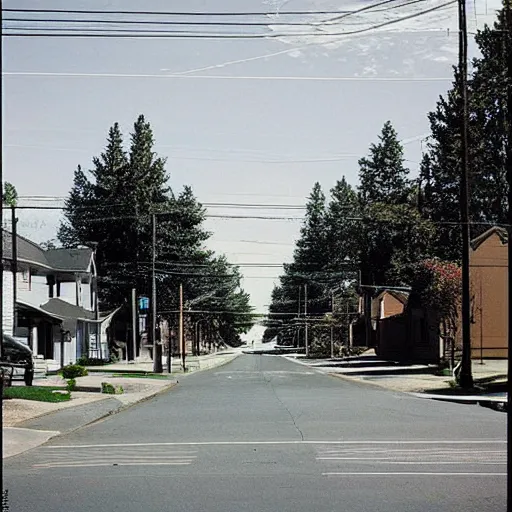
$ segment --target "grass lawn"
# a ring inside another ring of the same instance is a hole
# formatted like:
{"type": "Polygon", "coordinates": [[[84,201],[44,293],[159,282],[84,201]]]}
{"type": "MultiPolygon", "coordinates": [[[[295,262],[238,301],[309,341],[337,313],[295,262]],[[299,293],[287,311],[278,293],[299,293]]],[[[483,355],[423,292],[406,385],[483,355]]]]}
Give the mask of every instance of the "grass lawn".
{"type": "Polygon", "coordinates": [[[61,402],[70,400],[70,393],[62,394],[64,393],[52,393],[53,390],[65,391],[65,388],[60,387],[38,386],[16,386],[12,387],[4,388],[4,398],[10,398],[39,401],[44,402],[61,402]]]}
{"type": "Polygon", "coordinates": [[[118,374],[113,374],[112,377],[127,378],[140,378],[159,379],[163,379],[165,380],[170,378],[167,374],[150,374],[146,373],[142,374],[130,373],[120,373],[118,374]]]}

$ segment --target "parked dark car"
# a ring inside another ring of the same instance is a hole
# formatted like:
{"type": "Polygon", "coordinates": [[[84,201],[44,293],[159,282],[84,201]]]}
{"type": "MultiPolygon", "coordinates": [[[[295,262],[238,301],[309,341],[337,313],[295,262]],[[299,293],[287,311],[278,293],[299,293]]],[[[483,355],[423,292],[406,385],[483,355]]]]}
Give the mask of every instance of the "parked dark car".
{"type": "Polygon", "coordinates": [[[4,367],[11,375],[15,373],[15,369],[23,370],[24,381],[27,386],[31,386],[33,381],[34,373],[34,367],[33,354],[30,348],[22,343],[5,334],[3,336],[3,356],[0,362],[0,366],[4,367]]]}

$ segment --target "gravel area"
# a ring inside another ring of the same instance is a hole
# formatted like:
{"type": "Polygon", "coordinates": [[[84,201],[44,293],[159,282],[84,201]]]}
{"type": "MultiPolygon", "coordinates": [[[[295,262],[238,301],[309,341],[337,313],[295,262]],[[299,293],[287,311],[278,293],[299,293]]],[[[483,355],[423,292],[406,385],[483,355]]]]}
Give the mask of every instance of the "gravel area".
{"type": "MultiPolygon", "coordinates": [[[[14,399],[4,401],[3,410],[3,419],[5,427],[12,427],[22,422],[53,412],[66,408],[78,406],[97,401],[104,400],[112,395],[90,392],[77,392],[72,392],[71,400],[64,402],[53,403],[14,399]]],[[[125,405],[132,404],[169,386],[174,381],[166,380],[113,377],[106,375],[89,375],[77,379],[77,386],[95,387],[101,389],[101,382],[108,382],[116,386],[122,385],[124,393],[115,397],[125,405]]],[[[59,376],[51,376],[47,378],[35,381],[33,385],[42,386],[63,386],[67,383],[59,376]]],[[[16,383],[16,385],[23,385],[23,383],[16,383]]]]}
{"type": "Polygon", "coordinates": [[[13,399],[5,400],[3,404],[3,426],[8,427],[16,426],[19,423],[39,416],[66,408],[73,407],[105,399],[107,395],[89,393],[73,392],[71,400],[64,402],[50,403],[27,400],[13,399]]]}

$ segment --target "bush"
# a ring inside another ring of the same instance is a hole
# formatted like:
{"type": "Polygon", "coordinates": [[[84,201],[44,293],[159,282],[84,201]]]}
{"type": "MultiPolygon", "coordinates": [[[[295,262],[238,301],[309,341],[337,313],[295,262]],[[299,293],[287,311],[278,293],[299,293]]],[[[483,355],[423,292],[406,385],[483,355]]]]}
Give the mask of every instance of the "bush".
{"type": "Polygon", "coordinates": [[[75,390],[76,388],[76,379],[72,378],[67,381],[67,390],[70,391],[70,392],[75,390]]]}
{"type": "Polygon", "coordinates": [[[77,360],[76,364],[83,366],[102,366],[111,363],[115,363],[119,361],[119,360],[113,353],[108,360],[97,358],[90,358],[86,356],[82,356],[77,360]]]}
{"type": "Polygon", "coordinates": [[[115,386],[110,383],[106,382],[102,382],[101,385],[101,392],[105,394],[123,394],[124,390],[122,386],[115,386]]]}
{"type": "Polygon", "coordinates": [[[60,372],[59,372],[64,379],[76,379],[76,378],[88,375],[88,372],[86,368],[77,364],[69,365],[62,368],[60,372]]]}

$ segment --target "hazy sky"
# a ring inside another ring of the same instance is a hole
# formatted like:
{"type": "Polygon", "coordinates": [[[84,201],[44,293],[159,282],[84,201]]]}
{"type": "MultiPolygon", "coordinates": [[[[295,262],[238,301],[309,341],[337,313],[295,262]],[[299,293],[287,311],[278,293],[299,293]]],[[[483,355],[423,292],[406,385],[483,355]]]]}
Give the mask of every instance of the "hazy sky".
{"type": "MultiPolygon", "coordinates": [[[[410,172],[416,173],[421,153],[421,138],[428,134],[427,112],[435,107],[436,98],[448,90],[457,56],[457,5],[354,36],[347,33],[444,4],[446,0],[425,0],[413,5],[385,11],[372,11],[318,27],[278,27],[279,18],[266,18],[276,34],[299,31],[308,35],[251,40],[185,40],[4,38],[4,177],[15,184],[21,196],[65,196],[69,191],[76,166],[91,167],[91,158],[103,149],[107,129],[118,120],[126,134],[139,114],[143,113],[153,126],[158,153],[168,158],[167,168],[174,191],[189,183],[201,202],[277,204],[302,205],[316,180],[328,191],[343,174],[355,185],[358,171],[357,160],[364,155],[386,120],[390,119],[404,141],[410,172]]],[[[207,226],[213,233],[210,246],[234,262],[281,263],[290,259],[301,222],[288,220],[208,219],[207,226]]],[[[73,9],[219,11],[334,10],[356,9],[376,2],[366,1],[158,0],[74,1],[73,9]]],[[[250,292],[257,311],[265,310],[278,269],[243,268],[245,289],[250,292]]],[[[22,212],[19,231],[38,242],[54,237],[59,214],[22,212]]],[[[471,32],[491,19],[500,2],[479,0],[467,8],[471,32]]],[[[4,0],[4,7],[69,8],[70,0],[4,0]]],[[[209,213],[242,215],[301,216],[301,212],[210,209],[209,213]]],[[[269,28],[232,28],[245,33],[269,28]]]]}

